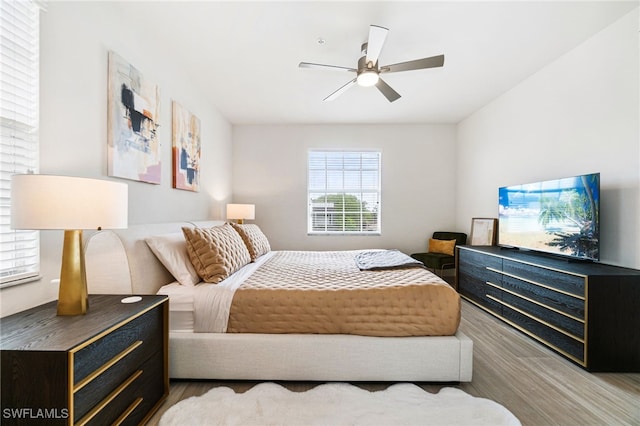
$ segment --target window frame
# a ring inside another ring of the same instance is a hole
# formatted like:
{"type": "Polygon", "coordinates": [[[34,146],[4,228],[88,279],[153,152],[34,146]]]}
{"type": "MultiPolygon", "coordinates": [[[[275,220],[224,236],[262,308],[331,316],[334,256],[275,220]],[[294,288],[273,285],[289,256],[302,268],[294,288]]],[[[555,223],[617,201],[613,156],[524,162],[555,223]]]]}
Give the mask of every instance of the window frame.
{"type": "Polygon", "coordinates": [[[19,173],[34,173],[38,172],[39,150],[39,120],[40,12],[45,9],[46,3],[40,0],[6,1],[1,4],[2,11],[0,35],[2,37],[0,87],[2,98],[0,105],[0,151],[3,157],[0,168],[0,253],[2,257],[0,268],[0,289],[40,279],[40,231],[30,230],[15,230],[11,228],[10,220],[11,200],[11,175],[19,173]]]}
{"type": "Polygon", "coordinates": [[[380,236],[382,232],[382,222],[381,218],[382,204],[382,151],[373,149],[309,149],[307,153],[307,235],[312,236],[380,236]],[[315,225],[312,198],[312,194],[322,194],[326,197],[333,194],[354,195],[354,193],[360,194],[359,203],[363,202],[363,194],[375,194],[376,205],[375,209],[376,219],[375,229],[370,231],[362,230],[362,218],[363,212],[361,204],[357,212],[360,216],[360,230],[351,231],[345,229],[345,216],[350,212],[344,209],[336,214],[343,216],[342,230],[328,230],[326,219],[328,212],[324,211],[325,225],[323,230],[314,230],[315,225]],[[326,156],[333,154],[341,154],[343,158],[342,169],[330,169],[325,162],[324,172],[331,170],[336,171],[360,171],[360,183],[358,188],[345,188],[344,183],[339,189],[328,187],[327,181],[329,177],[325,176],[325,186],[321,189],[311,186],[311,179],[312,170],[320,170],[311,168],[312,154],[322,154],[326,156]],[[375,189],[365,188],[362,181],[362,171],[370,171],[375,170],[377,174],[375,189]],[[361,164],[358,169],[347,169],[344,163],[345,155],[359,155],[361,164]],[[362,167],[362,156],[374,154],[378,163],[374,169],[367,169],[362,167]]]}

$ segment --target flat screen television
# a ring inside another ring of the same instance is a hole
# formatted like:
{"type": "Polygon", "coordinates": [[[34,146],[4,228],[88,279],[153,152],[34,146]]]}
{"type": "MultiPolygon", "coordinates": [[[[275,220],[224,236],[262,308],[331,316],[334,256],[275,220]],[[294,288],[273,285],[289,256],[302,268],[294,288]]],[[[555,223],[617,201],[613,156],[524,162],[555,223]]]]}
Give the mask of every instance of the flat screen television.
{"type": "Polygon", "coordinates": [[[600,259],[599,252],[600,173],[582,175],[533,183],[508,186],[499,188],[499,211],[498,244],[504,247],[527,249],[572,258],[592,261],[600,259]]]}

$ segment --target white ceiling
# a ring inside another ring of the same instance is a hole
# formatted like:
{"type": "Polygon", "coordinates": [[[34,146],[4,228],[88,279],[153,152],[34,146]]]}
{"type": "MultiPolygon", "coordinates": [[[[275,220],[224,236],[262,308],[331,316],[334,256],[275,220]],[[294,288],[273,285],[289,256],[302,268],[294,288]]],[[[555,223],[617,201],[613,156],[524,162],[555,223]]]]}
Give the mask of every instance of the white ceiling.
{"type": "Polygon", "coordinates": [[[483,2],[437,1],[381,2],[240,1],[158,2],[116,3],[124,15],[167,56],[180,63],[192,81],[229,121],[235,124],[260,123],[457,123],[636,7],[639,1],[607,1],[513,1],[483,2]],[[361,44],[366,41],[370,23],[390,28],[379,62],[383,65],[445,54],[445,67],[383,75],[385,81],[403,96],[391,104],[376,89],[354,86],[335,101],[323,102],[324,98],[351,79],[354,75],[336,71],[297,68],[300,61],[356,67],[361,44]],[[317,41],[320,37],[326,41],[321,46],[317,41]]]}

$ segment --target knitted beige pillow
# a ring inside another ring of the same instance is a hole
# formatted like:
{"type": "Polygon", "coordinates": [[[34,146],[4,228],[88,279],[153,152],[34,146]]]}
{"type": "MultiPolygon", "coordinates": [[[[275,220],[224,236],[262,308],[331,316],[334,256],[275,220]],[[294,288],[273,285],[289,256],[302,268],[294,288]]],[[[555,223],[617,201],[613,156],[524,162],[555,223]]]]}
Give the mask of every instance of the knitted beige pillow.
{"type": "Polygon", "coordinates": [[[186,240],[187,252],[192,263],[199,276],[206,282],[213,283],[218,283],[244,266],[251,262],[249,251],[239,234],[228,224],[208,228],[182,228],[186,240]]]}
{"type": "Polygon", "coordinates": [[[259,257],[267,253],[271,250],[269,242],[267,238],[258,226],[254,224],[242,224],[230,223],[242,238],[250,254],[251,261],[255,261],[259,257]]]}

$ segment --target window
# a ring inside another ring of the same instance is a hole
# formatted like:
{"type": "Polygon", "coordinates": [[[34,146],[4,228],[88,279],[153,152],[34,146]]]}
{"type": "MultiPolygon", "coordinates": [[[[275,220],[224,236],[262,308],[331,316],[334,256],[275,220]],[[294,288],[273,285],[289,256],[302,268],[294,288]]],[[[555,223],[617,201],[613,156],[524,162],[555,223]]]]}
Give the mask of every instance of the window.
{"type": "Polygon", "coordinates": [[[308,155],[308,234],[377,234],[381,233],[380,224],[380,175],[381,153],[372,151],[358,152],[336,151],[310,151],[308,155]]]}
{"type": "Polygon", "coordinates": [[[33,279],[39,275],[39,231],[13,231],[10,226],[10,205],[11,199],[10,180],[12,174],[19,173],[36,172],[38,165],[39,56],[39,22],[40,4],[33,1],[10,1],[2,0],[0,4],[0,153],[0,252],[1,256],[0,271],[0,286],[4,287],[33,279]]]}

